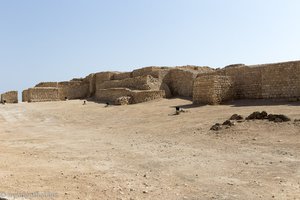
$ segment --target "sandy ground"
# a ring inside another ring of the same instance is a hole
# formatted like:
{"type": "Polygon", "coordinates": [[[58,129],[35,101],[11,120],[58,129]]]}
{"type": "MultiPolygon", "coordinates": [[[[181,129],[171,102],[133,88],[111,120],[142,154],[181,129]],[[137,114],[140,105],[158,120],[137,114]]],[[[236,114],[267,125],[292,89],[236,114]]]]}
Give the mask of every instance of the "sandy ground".
{"type": "Polygon", "coordinates": [[[263,106],[265,102],[245,101],[235,102],[231,105],[192,107],[190,101],[179,99],[165,99],[136,105],[124,106],[114,106],[106,108],[101,104],[90,102],[84,106],[80,100],[61,102],[37,103],[22,103],[15,105],[0,105],[0,196],[5,197],[23,195],[24,199],[122,199],[126,200],[151,199],[191,200],[214,199],[300,199],[300,123],[289,122],[280,124],[264,121],[255,121],[240,123],[229,129],[223,130],[218,133],[209,130],[211,126],[217,122],[223,122],[236,112],[245,116],[255,111],[263,111],[286,114],[293,119],[300,118],[300,104],[273,105],[263,106]],[[171,115],[179,104],[189,111],[177,116],[171,115]]]}

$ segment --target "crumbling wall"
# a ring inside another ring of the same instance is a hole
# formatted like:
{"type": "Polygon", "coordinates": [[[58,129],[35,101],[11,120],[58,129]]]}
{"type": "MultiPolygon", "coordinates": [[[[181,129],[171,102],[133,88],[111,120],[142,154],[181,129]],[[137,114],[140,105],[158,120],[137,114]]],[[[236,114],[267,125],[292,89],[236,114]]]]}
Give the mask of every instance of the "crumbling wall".
{"type": "Polygon", "coordinates": [[[101,73],[96,73],[95,76],[95,85],[96,91],[99,89],[101,89],[100,85],[104,82],[107,81],[112,80],[114,75],[118,73],[115,72],[99,72],[101,73]]]}
{"type": "Polygon", "coordinates": [[[16,91],[11,91],[1,94],[1,102],[4,103],[4,102],[7,103],[18,103],[18,92],[16,91]]]}
{"type": "Polygon", "coordinates": [[[58,82],[42,82],[36,85],[34,86],[37,87],[58,87],[58,82]]]}
{"type": "Polygon", "coordinates": [[[199,76],[195,79],[194,83],[193,92],[193,103],[198,104],[213,104],[211,105],[219,104],[223,102],[234,98],[234,88],[233,83],[231,78],[227,76],[223,76],[210,74],[206,74],[199,76]]]}
{"type": "Polygon", "coordinates": [[[149,75],[143,75],[145,76],[140,76],[132,78],[128,78],[120,80],[113,80],[105,81],[98,85],[98,89],[118,88],[128,88],[134,90],[147,90],[156,89],[156,90],[159,88],[160,84],[157,79],[156,79],[149,75]]]}
{"type": "Polygon", "coordinates": [[[160,90],[156,91],[148,90],[139,91],[135,90],[131,90],[127,88],[111,88],[109,89],[101,89],[97,90],[96,95],[96,99],[99,101],[115,102],[116,100],[117,99],[121,97],[131,97],[131,103],[139,103],[148,101],[160,98],[163,98],[165,94],[164,91],[160,90]]]}
{"type": "Polygon", "coordinates": [[[86,98],[89,94],[89,83],[81,81],[69,81],[65,82],[60,82],[58,83],[59,93],[59,97],[61,100],[70,99],[79,99],[86,98]]]}
{"type": "Polygon", "coordinates": [[[137,69],[132,72],[132,77],[144,76],[145,75],[150,75],[155,78],[159,78],[160,74],[160,71],[163,69],[160,67],[147,67],[143,68],[137,69]]]}
{"type": "Polygon", "coordinates": [[[120,80],[130,78],[132,78],[132,72],[119,72],[121,73],[117,73],[113,75],[112,79],[115,80],[120,80]]]}
{"type": "Polygon", "coordinates": [[[95,95],[96,99],[96,100],[100,101],[104,101],[113,102],[118,98],[124,96],[130,96],[131,92],[131,90],[126,88],[112,88],[110,89],[101,89],[97,90],[95,95]]]}
{"type": "Polygon", "coordinates": [[[59,88],[55,87],[34,87],[36,88],[32,88],[28,89],[28,102],[38,102],[53,101],[57,101],[61,100],[59,94],[59,88]]]}
{"type": "Polygon", "coordinates": [[[163,82],[167,84],[173,96],[179,96],[188,97],[192,97],[193,91],[193,83],[198,73],[194,71],[190,70],[182,69],[171,69],[167,75],[164,78],[163,82]]]}
{"type": "Polygon", "coordinates": [[[87,81],[89,86],[89,90],[88,97],[91,97],[95,95],[96,89],[96,76],[95,74],[91,74],[89,75],[85,78],[89,81],[87,81]]]}
{"type": "Polygon", "coordinates": [[[142,91],[134,91],[131,93],[132,99],[132,103],[140,103],[162,98],[165,96],[165,92],[161,90],[154,91],[150,90],[146,90],[142,91]]]}
{"type": "Polygon", "coordinates": [[[28,102],[29,100],[28,94],[28,90],[23,90],[22,95],[22,102],[28,102]]]}
{"type": "MultiPolygon", "coordinates": [[[[214,71],[213,73],[208,73],[211,75],[216,75],[227,76],[231,78],[233,83],[234,99],[281,99],[294,98],[298,99],[300,96],[300,61],[294,61],[292,62],[288,62],[268,64],[248,66],[240,64],[238,65],[231,65],[222,69],[214,71]]],[[[202,76],[198,74],[199,78],[202,76]]]]}

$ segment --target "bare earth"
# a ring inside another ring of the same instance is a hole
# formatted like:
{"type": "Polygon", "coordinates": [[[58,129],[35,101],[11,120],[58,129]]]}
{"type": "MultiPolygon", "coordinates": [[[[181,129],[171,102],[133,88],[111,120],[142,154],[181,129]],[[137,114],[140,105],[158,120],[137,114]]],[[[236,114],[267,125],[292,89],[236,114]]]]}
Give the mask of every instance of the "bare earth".
{"type": "Polygon", "coordinates": [[[231,105],[191,107],[191,101],[179,99],[165,99],[136,105],[104,107],[104,105],[91,102],[84,106],[80,100],[61,102],[37,103],[22,103],[15,105],[0,105],[0,192],[2,196],[24,194],[25,199],[125,199],[169,199],[173,200],[224,199],[300,199],[300,122],[275,123],[266,121],[254,121],[239,123],[232,128],[220,131],[219,134],[209,130],[214,123],[226,121],[234,112],[246,116],[255,111],[265,111],[276,114],[285,114],[293,119],[300,118],[300,104],[260,106],[253,101],[241,101],[231,105]],[[183,105],[189,112],[175,116],[173,106],[183,105]],[[40,196],[29,196],[35,192],[40,192],[40,196]]]}

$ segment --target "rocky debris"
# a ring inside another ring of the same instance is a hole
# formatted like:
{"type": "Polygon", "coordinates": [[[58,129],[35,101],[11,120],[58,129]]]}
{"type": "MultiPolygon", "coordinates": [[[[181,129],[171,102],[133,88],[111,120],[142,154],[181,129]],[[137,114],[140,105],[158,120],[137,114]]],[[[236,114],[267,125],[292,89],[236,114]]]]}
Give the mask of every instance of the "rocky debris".
{"type": "Polygon", "coordinates": [[[265,111],[260,112],[256,111],[257,112],[254,112],[247,117],[246,116],[246,120],[254,120],[256,119],[260,120],[267,119],[268,115],[269,114],[265,111]]]}
{"type": "Polygon", "coordinates": [[[269,114],[267,118],[268,118],[269,121],[280,122],[286,122],[291,121],[291,119],[285,115],[281,114],[269,114]]]}
{"type": "Polygon", "coordinates": [[[217,123],[211,127],[210,130],[217,131],[218,131],[222,129],[222,125],[219,123],[217,123]]]}
{"type": "MultiPolygon", "coordinates": [[[[247,117],[246,116],[246,120],[268,120],[277,123],[286,122],[291,121],[291,119],[285,115],[281,114],[269,114],[265,111],[260,112],[256,111],[257,112],[254,112],[247,117]]],[[[242,116],[237,114],[233,114],[232,116],[221,125],[220,123],[217,123],[210,128],[210,130],[217,131],[221,130],[224,126],[226,129],[235,125],[236,124],[232,121],[236,121],[240,123],[244,121],[242,116]]],[[[295,119],[294,123],[299,122],[300,122],[300,119],[297,120],[295,119]]]]}
{"type": "Polygon", "coordinates": [[[221,125],[228,126],[230,127],[235,125],[234,122],[230,121],[231,120],[227,120],[221,125]]]}
{"type": "Polygon", "coordinates": [[[243,117],[243,116],[237,114],[233,114],[230,118],[229,120],[236,120],[237,121],[245,119],[243,117]]]}
{"type": "Polygon", "coordinates": [[[235,123],[229,120],[226,120],[223,124],[217,123],[210,128],[210,130],[217,131],[218,131],[224,128],[230,128],[230,127],[235,125],[235,123]]]}
{"type": "Polygon", "coordinates": [[[247,117],[246,120],[264,120],[266,119],[270,121],[277,122],[275,123],[282,122],[286,122],[291,121],[291,119],[285,115],[281,114],[268,114],[268,113],[264,111],[260,112],[256,111],[257,112],[254,112],[247,117]]]}
{"type": "Polygon", "coordinates": [[[115,100],[115,104],[118,105],[129,105],[131,101],[131,97],[127,96],[123,96],[121,97],[120,97],[115,100]]]}

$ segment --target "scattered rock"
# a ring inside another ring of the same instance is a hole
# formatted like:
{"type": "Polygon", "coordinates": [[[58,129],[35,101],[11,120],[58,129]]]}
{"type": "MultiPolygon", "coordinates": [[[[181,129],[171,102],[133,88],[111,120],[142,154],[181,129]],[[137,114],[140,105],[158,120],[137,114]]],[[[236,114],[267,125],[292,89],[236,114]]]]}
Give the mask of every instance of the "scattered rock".
{"type": "Polygon", "coordinates": [[[285,115],[281,114],[277,115],[278,114],[269,114],[267,118],[268,118],[269,121],[280,122],[286,122],[291,121],[291,119],[285,115]]]}
{"type": "Polygon", "coordinates": [[[230,126],[230,127],[235,125],[232,121],[228,120],[226,120],[222,125],[230,126]]]}
{"type": "Polygon", "coordinates": [[[121,97],[120,97],[115,100],[115,104],[118,105],[129,105],[131,102],[131,97],[127,96],[123,96],[121,97]]]}
{"type": "Polygon", "coordinates": [[[257,119],[260,120],[267,119],[268,115],[269,114],[265,111],[260,112],[256,111],[257,112],[254,112],[247,117],[246,120],[253,120],[257,119]]]}
{"type": "Polygon", "coordinates": [[[243,116],[237,114],[233,114],[230,118],[229,120],[236,120],[237,121],[245,119],[243,117],[243,116]]]}
{"type": "Polygon", "coordinates": [[[210,130],[217,131],[221,130],[222,129],[222,125],[218,123],[217,123],[211,127],[210,130]]]}
{"type": "MultiPolygon", "coordinates": [[[[246,120],[267,120],[272,121],[276,123],[286,122],[291,121],[291,119],[285,115],[281,114],[269,114],[265,111],[259,112],[260,111],[255,111],[257,112],[254,112],[247,117],[246,116],[246,120]]],[[[221,126],[225,126],[224,128],[228,129],[229,128],[235,125],[236,124],[232,121],[236,121],[239,123],[244,122],[242,115],[234,114],[230,117],[230,119],[225,121],[222,125],[219,123],[217,123],[210,128],[210,130],[217,131],[221,130],[223,127],[221,126]]],[[[296,120],[293,122],[300,122],[300,118],[299,120],[294,119],[296,120]]]]}

